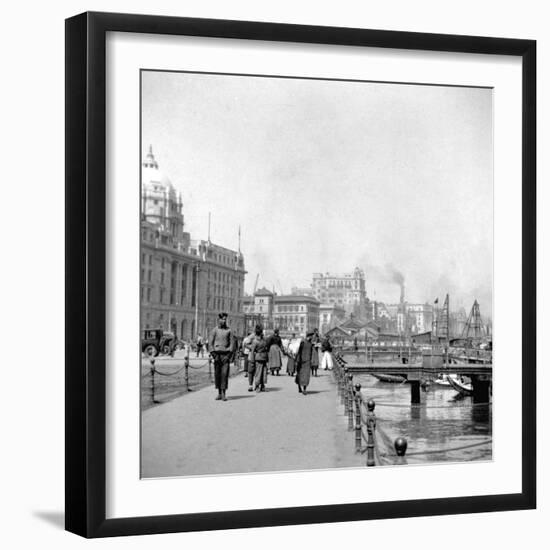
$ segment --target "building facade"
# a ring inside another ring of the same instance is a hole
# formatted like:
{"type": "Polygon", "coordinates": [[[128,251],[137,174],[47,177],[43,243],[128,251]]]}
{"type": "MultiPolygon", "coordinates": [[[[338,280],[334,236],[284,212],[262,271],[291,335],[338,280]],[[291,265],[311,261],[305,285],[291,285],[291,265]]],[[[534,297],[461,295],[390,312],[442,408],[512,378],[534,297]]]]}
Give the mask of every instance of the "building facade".
{"type": "Polygon", "coordinates": [[[319,327],[319,301],[310,296],[290,295],[279,295],[263,288],[256,292],[254,296],[248,296],[244,298],[244,312],[246,319],[248,331],[252,331],[258,322],[267,330],[279,328],[282,335],[289,335],[293,333],[297,335],[303,335],[309,331],[319,327]]]}
{"type": "Polygon", "coordinates": [[[209,241],[193,240],[185,230],[182,200],[167,177],[163,175],[150,148],[142,167],[140,306],[141,328],[161,328],[173,332],[183,340],[194,340],[199,335],[205,336],[217,324],[217,313],[225,310],[229,315],[229,323],[238,335],[244,333],[244,317],[242,310],[245,271],[243,255],[239,252],[222,247],[209,241]]]}
{"type": "Polygon", "coordinates": [[[432,305],[425,303],[423,304],[406,304],[408,321],[408,328],[411,334],[423,333],[432,330],[433,314],[433,309],[432,305]]]}
{"type": "Polygon", "coordinates": [[[339,325],[344,321],[346,313],[345,309],[341,306],[336,304],[320,304],[319,309],[319,329],[322,334],[339,325]]]}
{"type": "Polygon", "coordinates": [[[308,287],[292,287],[291,290],[291,294],[293,295],[310,296],[314,296],[314,292],[313,288],[310,286],[308,287]]]}
{"type": "Polygon", "coordinates": [[[352,313],[359,317],[366,317],[366,310],[367,302],[365,276],[364,271],[359,268],[355,268],[353,272],[341,274],[327,273],[314,273],[312,282],[313,296],[320,302],[324,304],[330,304],[342,307],[348,315],[352,313]]]}

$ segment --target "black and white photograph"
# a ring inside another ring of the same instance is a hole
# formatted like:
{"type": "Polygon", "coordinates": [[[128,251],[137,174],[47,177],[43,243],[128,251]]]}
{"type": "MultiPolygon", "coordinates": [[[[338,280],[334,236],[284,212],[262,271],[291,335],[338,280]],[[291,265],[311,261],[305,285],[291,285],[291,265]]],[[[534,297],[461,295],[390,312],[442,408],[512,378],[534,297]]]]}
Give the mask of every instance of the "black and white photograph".
{"type": "Polygon", "coordinates": [[[4,7],[2,114],[4,174],[2,335],[5,352],[2,404],[2,548],[81,550],[100,543],[102,549],[283,550],[309,545],[324,550],[358,546],[384,550],[492,550],[545,545],[550,517],[550,476],[541,475],[550,454],[550,400],[544,397],[550,370],[544,367],[550,297],[545,272],[550,272],[550,170],[550,108],[550,40],[546,4],[532,0],[517,4],[471,0],[445,5],[435,0],[366,2],[176,0],[43,3],[30,0],[7,3],[4,7]]]}
{"type": "Polygon", "coordinates": [[[359,468],[380,468],[493,460],[493,378],[499,375],[493,360],[493,88],[485,87],[158,70],[150,68],[140,71],[141,214],[140,219],[140,333],[141,479],[359,468]]]}

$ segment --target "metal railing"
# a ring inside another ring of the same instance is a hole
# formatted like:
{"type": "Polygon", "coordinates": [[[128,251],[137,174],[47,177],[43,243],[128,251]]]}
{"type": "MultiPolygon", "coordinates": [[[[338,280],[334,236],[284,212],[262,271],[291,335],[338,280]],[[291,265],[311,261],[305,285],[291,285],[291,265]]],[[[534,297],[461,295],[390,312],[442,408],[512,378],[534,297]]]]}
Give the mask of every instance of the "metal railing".
{"type": "MultiPolygon", "coordinates": [[[[163,357],[164,358],[142,356],[141,383],[142,407],[146,407],[163,403],[181,395],[206,386],[214,382],[213,369],[213,358],[209,355],[198,364],[193,364],[188,349],[186,354],[183,358],[163,357]]],[[[241,371],[243,366],[241,357],[235,357],[231,371],[233,376],[241,371]]]]}
{"type": "MultiPolygon", "coordinates": [[[[366,466],[385,465],[395,465],[408,464],[405,456],[407,452],[408,443],[405,437],[398,437],[392,441],[383,430],[377,430],[377,420],[375,412],[376,404],[373,399],[366,399],[361,391],[361,384],[353,384],[353,374],[340,354],[334,353],[334,373],[338,387],[338,394],[348,420],[348,431],[355,431],[354,444],[356,453],[366,453],[366,466]],[[379,450],[383,445],[384,451],[379,450]]],[[[446,448],[414,450],[406,455],[410,456],[426,456],[460,451],[468,449],[483,447],[492,444],[492,438],[489,437],[479,441],[446,448]]],[[[399,404],[381,403],[380,406],[405,406],[399,404]]],[[[472,407],[481,406],[488,407],[489,403],[473,404],[472,407]]]]}
{"type": "Polygon", "coordinates": [[[376,405],[374,400],[365,398],[361,391],[361,384],[353,384],[353,374],[349,372],[343,359],[340,354],[334,353],[334,370],[340,402],[344,407],[344,412],[348,420],[348,431],[355,431],[354,444],[356,453],[366,454],[366,466],[371,467],[376,465],[397,464],[406,464],[405,456],[407,448],[407,442],[405,438],[399,436],[393,443],[394,456],[388,456],[389,452],[381,455],[377,438],[376,426],[377,420],[375,412],[376,405]]]}

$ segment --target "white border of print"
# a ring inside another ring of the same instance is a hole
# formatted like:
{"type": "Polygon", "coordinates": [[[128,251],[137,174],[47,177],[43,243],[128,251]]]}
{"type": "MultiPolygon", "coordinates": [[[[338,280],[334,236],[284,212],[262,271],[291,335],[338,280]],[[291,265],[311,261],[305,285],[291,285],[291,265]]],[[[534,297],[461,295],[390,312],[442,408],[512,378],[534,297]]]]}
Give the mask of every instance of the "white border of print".
{"type": "Polygon", "coordinates": [[[107,167],[107,370],[106,513],[109,518],[282,507],[517,493],[521,492],[521,439],[511,445],[508,434],[522,434],[521,410],[509,404],[521,403],[521,91],[521,60],[510,56],[424,52],[368,48],[119,33],[107,33],[107,140],[106,145],[107,167]],[[129,357],[128,350],[139,349],[139,209],[140,154],[139,131],[139,72],[140,68],[429,83],[486,86],[494,87],[494,338],[496,374],[494,382],[493,425],[493,458],[492,462],[432,465],[417,467],[359,469],[143,480],[139,479],[139,397],[138,354],[129,357]]]}

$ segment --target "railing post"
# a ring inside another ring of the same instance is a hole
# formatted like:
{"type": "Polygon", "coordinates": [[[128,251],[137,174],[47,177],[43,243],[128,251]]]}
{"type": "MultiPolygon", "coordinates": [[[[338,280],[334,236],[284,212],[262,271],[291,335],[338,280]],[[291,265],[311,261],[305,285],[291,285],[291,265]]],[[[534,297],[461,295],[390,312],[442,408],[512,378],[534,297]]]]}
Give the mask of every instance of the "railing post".
{"type": "Polygon", "coordinates": [[[397,437],[394,442],[394,447],[398,458],[397,459],[396,464],[399,465],[407,464],[405,457],[406,452],[408,443],[406,439],[402,437],[397,437]]]}
{"type": "Polygon", "coordinates": [[[188,353],[184,360],[184,366],[185,370],[184,373],[184,378],[187,392],[191,391],[189,385],[189,350],[188,353]]]}
{"type": "Polygon", "coordinates": [[[152,358],[150,358],[150,364],[151,384],[151,399],[152,403],[155,403],[155,373],[155,360],[152,358]]]}
{"type": "Polygon", "coordinates": [[[354,399],[353,390],[354,392],[353,383],[353,375],[350,373],[348,376],[348,384],[349,382],[348,389],[348,431],[352,431],[354,427],[353,424],[353,403],[354,399]]]}
{"type": "Polygon", "coordinates": [[[361,385],[356,383],[355,388],[355,452],[360,454],[362,443],[362,434],[361,411],[361,385]]]}
{"type": "Polygon", "coordinates": [[[375,403],[372,399],[367,402],[367,417],[366,421],[368,438],[367,436],[367,467],[375,466],[374,451],[375,444],[374,441],[374,433],[376,426],[376,417],[374,411],[375,407],[375,403]]]}

